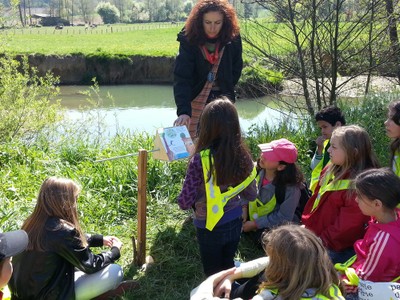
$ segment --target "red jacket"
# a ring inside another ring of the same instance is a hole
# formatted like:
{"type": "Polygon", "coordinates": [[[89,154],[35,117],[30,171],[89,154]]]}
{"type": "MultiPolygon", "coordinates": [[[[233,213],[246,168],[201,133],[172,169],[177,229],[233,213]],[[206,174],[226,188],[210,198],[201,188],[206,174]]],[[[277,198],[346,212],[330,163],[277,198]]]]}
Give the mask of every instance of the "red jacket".
{"type": "MultiPolygon", "coordinates": [[[[340,251],[352,247],[355,241],[363,238],[365,231],[365,227],[369,220],[368,216],[363,215],[355,200],[355,193],[349,190],[328,191],[323,194],[320,200],[318,207],[311,213],[312,208],[319,191],[321,182],[319,181],[314,193],[305,206],[302,217],[302,222],[308,229],[312,230],[315,234],[321,238],[324,244],[329,250],[340,251]]],[[[326,171],[326,167],[321,173],[321,179],[326,171]]]]}
{"type": "Polygon", "coordinates": [[[384,224],[378,223],[372,218],[370,222],[364,238],[355,242],[354,246],[357,256],[356,260],[351,267],[355,269],[360,278],[375,282],[389,282],[400,276],[400,257],[399,253],[400,245],[400,211],[397,209],[397,220],[389,223],[384,224]]]}

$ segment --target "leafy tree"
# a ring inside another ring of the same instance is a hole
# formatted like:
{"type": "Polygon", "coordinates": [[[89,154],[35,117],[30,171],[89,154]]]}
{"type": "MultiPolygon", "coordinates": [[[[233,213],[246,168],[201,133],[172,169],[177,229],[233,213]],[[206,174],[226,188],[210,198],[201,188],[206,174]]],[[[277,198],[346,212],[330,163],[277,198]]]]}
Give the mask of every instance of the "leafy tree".
{"type": "Polygon", "coordinates": [[[58,88],[54,87],[59,81],[50,74],[40,77],[39,76],[36,69],[30,68],[26,56],[19,61],[4,55],[0,60],[0,117],[1,121],[0,126],[0,142],[7,142],[15,138],[23,137],[25,140],[32,137],[45,127],[59,119],[58,111],[60,111],[60,106],[56,103],[52,104],[51,100],[55,98],[58,93],[58,88]]]}
{"type": "Polygon", "coordinates": [[[166,4],[165,7],[167,11],[167,20],[170,21],[175,21],[179,19],[179,16],[183,9],[183,2],[180,0],[166,0],[166,4]]]}
{"type": "Polygon", "coordinates": [[[160,0],[145,0],[144,3],[144,7],[146,11],[147,9],[149,16],[149,22],[159,21],[158,14],[159,7],[161,6],[160,0]]]}
{"type": "Polygon", "coordinates": [[[78,0],[77,2],[78,10],[85,23],[91,23],[92,21],[92,16],[94,12],[95,8],[95,5],[93,0],[78,0]]]}
{"type": "Polygon", "coordinates": [[[127,9],[131,4],[126,0],[113,0],[113,4],[117,7],[120,13],[120,20],[121,20],[125,19],[126,15],[127,9]]]}
{"type": "Polygon", "coordinates": [[[185,2],[183,10],[186,15],[189,15],[193,7],[193,3],[189,1],[187,2],[185,2]]]}
{"type": "Polygon", "coordinates": [[[109,2],[100,2],[96,7],[95,11],[99,14],[105,24],[113,24],[119,21],[120,13],[117,7],[109,2]]]}

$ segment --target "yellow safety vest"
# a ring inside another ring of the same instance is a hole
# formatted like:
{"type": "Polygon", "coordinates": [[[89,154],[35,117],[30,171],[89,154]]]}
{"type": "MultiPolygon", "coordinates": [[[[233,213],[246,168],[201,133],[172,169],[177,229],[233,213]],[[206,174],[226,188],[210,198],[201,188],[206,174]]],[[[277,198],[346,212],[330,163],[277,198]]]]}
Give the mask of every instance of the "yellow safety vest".
{"type": "Polygon", "coordinates": [[[311,212],[312,212],[317,208],[324,193],[330,191],[336,191],[349,189],[351,182],[351,180],[338,180],[334,182],[333,183],[334,177],[335,176],[331,173],[327,174],[325,174],[322,184],[320,187],[318,194],[314,202],[311,212]]]}
{"type": "MultiPolygon", "coordinates": [[[[259,217],[267,215],[273,211],[276,206],[276,200],[275,193],[272,198],[266,203],[264,203],[258,198],[253,201],[249,202],[249,218],[252,222],[253,221],[259,217]]],[[[257,186],[258,188],[261,179],[260,178],[259,173],[256,177],[257,186]]]]}
{"type": "MultiPolygon", "coordinates": [[[[355,255],[343,263],[337,263],[334,265],[336,270],[337,270],[345,274],[348,280],[345,280],[346,284],[356,286],[358,286],[359,282],[359,278],[355,270],[355,269],[350,267],[356,260],[357,256],[355,255]]],[[[400,275],[392,280],[392,282],[396,282],[400,279],[400,275]]]]}
{"type": "MultiPolygon", "coordinates": [[[[216,183],[216,177],[215,170],[209,177],[210,167],[210,160],[209,162],[210,153],[209,148],[200,152],[202,166],[205,185],[207,208],[206,228],[211,231],[222,217],[224,212],[223,209],[229,200],[237,195],[253,182],[257,174],[255,166],[250,175],[241,183],[234,187],[228,187],[228,190],[226,192],[222,193],[219,187],[216,183]]],[[[213,162],[213,158],[211,155],[211,159],[213,162]]]]}
{"type": "Polygon", "coordinates": [[[400,177],[400,153],[399,151],[395,151],[395,153],[393,159],[392,165],[392,169],[395,174],[400,177]]]}
{"type": "Polygon", "coordinates": [[[11,298],[11,293],[8,287],[8,285],[7,285],[1,289],[0,290],[0,299],[5,300],[10,300],[11,298]],[[1,292],[3,293],[2,298],[1,296],[1,292]]]}
{"type": "MultiPolygon", "coordinates": [[[[299,299],[303,300],[345,300],[338,286],[334,285],[332,285],[329,290],[329,297],[319,294],[315,295],[312,297],[303,297],[299,299]]],[[[273,295],[279,295],[279,293],[277,289],[272,289],[274,290],[270,290],[273,295]]]]}
{"type": "MultiPolygon", "coordinates": [[[[322,170],[325,166],[323,163],[324,161],[324,156],[327,150],[326,147],[328,145],[329,141],[329,139],[328,139],[324,141],[322,153],[322,158],[312,171],[311,176],[310,185],[310,189],[312,193],[315,191],[320,175],[320,174],[322,170]]],[[[329,164],[329,160],[328,163],[326,164],[329,164]]]]}
{"type": "MultiPolygon", "coordinates": [[[[400,151],[396,150],[394,155],[392,165],[392,169],[395,174],[399,177],[400,177],[400,151]]],[[[400,204],[399,205],[398,203],[397,208],[400,208],[400,204]]]]}

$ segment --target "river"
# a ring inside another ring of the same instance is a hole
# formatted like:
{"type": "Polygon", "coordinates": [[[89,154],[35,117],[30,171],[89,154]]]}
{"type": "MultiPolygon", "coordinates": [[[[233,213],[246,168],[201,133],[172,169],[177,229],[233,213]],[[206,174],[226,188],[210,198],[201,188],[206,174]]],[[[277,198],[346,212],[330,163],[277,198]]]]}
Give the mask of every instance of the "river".
{"type": "MultiPolygon", "coordinates": [[[[78,120],[83,116],[95,113],[102,116],[104,122],[106,127],[106,133],[112,137],[119,130],[123,130],[128,129],[132,131],[155,133],[157,128],[172,126],[173,122],[176,118],[176,109],[173,97],[172,86],[164,85],[120,85],[116,86],[100,86],[98,96],[91,97],[98,103],[95,107],[88,107],[88,96],[81,93],[91,89],[85,86],[61,86],[60,91],[61,105],[66,109],[67,117],[73,120],[78,120]]],[[[281,114],[270,107],[271,99],[267,97],[255,99],[237,100],[236,105],[240,120],[242,130],[246,132],[252,124],[264,124],[265,121],[272,126],[278,123],[281,118],[281,114]]]]}

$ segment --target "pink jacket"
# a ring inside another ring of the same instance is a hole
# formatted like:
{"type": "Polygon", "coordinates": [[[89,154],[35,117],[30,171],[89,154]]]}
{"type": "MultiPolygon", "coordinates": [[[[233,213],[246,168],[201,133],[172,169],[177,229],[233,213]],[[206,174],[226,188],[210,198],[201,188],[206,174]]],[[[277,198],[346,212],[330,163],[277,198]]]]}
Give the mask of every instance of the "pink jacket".
{"type": "Polygon", "coordinates": [[[400,210],[396,209],[397,220],[386,224],[376,223],[375,219],[371,219],[364,238],[355,242],[354,247],[357,255],[357,259],[352,266],[356,271],[358,275],[361,279],[377,282],[388,282],[393,281],[396,277],[400,276],[400,256],[399,252],[400,246],[400,210]]]}

